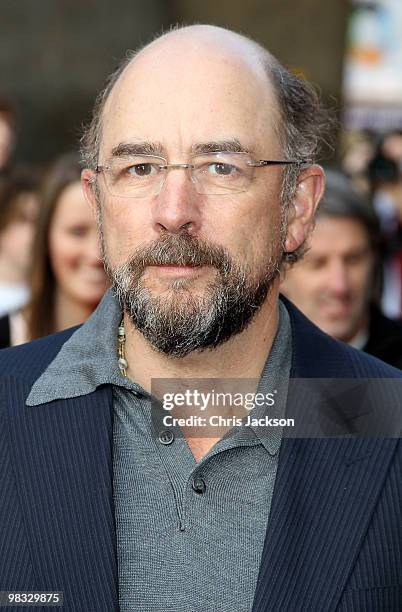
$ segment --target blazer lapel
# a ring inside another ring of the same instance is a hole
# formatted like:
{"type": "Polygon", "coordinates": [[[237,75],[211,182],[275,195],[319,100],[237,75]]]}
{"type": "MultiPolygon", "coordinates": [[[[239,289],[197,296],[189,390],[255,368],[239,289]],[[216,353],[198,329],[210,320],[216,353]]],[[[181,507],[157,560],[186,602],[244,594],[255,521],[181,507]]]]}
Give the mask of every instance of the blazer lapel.
{"type": "MultiPolygon", "coordinates": [[[[112,393],[110,387],[104,387],[88,395],[36,406],[25,406],[24,393],[18,399],[23,408],[14,411],[10,423],[17,487],[29,542],[33,568],[37,583],[37,590],[63,590],[65,608],[77,610],[94,610],[108,612],[118,610],[116,553],[112,481],[112,393]]],[[[10,394],[15,396],[9,405],[15,406],[16,386],[10,386],[10,394]]]]}
{"type": "MultiPolygon", "coordinates": [[[[358,438],[350,439],[316,439],[283,439],[274,493],[253,608],[253,612],[268,612],[306,610],[310,612],[323,612],[335,610],[360,548],[398,442],[394,439],[382,440],[358,438]]],[[[350,364],[345,361],[341,345],[337,351],[336,346],[328,347],[328,339],[321,334],[315,334],[315,328],[301,320],[300,314],[294,313],[290,307],[292,320],[294,361],[291,376],[303,378],[322,377],[348,377],[350,364]]],[[[288,403],[296,407],[293,413],[298,414],[301,398],[289,396],[288,403]]]]}
{"type": "Polygon", "coordinates": [[[285,439],[281,451],[279,468],[253,609],[254,612],[266,612],[306,610],[310,612],[323,612],[335,610],[361,545],[396,446],[397,440],[387,440],[380,443],[373,439],[338,440],[334,439],[297,440],[285,439]]]}

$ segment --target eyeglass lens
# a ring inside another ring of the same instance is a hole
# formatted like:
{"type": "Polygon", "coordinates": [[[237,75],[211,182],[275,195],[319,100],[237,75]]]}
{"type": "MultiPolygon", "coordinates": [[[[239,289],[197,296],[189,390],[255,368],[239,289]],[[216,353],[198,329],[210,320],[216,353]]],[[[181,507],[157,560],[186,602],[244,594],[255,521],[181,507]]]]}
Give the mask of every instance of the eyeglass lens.
{"type": "Polygon", "coordinates": [[[105,177],[108,189],[112,195],[123,197],[144,197],[150,195],[157,195],[161,189],[168,171],[180,169],[190,173],[190,177],[197,192],[204,195],[223,195],[229,193],[245,191],[251,183],[254,169],[249,165],[250,155],[241,153],[210,153],[193,156],[187,169],[177,164],[169,164],[162,158],[147,156],[135,156],[118,160],[113,160],[107,169],[105,177]]]}

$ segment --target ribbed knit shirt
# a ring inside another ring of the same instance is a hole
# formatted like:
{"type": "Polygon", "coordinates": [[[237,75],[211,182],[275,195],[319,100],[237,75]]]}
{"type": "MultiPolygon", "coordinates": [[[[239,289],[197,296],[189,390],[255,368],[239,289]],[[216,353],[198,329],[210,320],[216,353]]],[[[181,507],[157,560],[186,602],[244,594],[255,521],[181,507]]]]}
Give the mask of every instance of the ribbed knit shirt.
{"type": "MultiPolygon", "coordinates": [[[[113,386],[114,408],[113,437],[113,471],[120,600],[120,612],[249,612],[252,607],[275,481],[282,435],[281,429],[246,426],[234,428],[215,444],[198,464],[194,458],[185,438],[174,433],[169,436],[155,430],[151,397],[140,385],[121,375],[117,365],[117,330],[121,317],[120,306],[110,290],[89,320],[74,333],[32,388],[29,398],[30,405],[58,398],[75,397],[92,392],[100,385],[109,384],[113,386]]],[[[275,407],[257,406],[252,409],[250,417],[284,416],[291,360],[291,337],[289,316],[284,305],[280,302],[278,330],[262,373],[257,390],[261,394],[276,393],[275,407]]]]}

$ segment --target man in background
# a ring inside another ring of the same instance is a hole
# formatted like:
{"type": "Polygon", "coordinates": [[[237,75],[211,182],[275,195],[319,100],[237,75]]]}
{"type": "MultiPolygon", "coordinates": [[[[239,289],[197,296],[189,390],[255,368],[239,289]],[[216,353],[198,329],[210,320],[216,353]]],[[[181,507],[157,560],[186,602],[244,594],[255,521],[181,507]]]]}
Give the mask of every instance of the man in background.
{"type": "Polygon", "coordinates": [[[336,338],[373,355],[398,368],[402,368],[402,324],[385,317],[378,305],[380,265],[379,256],[380,230],[377,216],[369,202],[354,189],[350,181],[341,172],[327,171],[326,190],[317,214],[315,227],[309,240],[309,250],[301,262],[285,272],[281,290],[290,299],[314,322],[324,331],[336,338]]]}

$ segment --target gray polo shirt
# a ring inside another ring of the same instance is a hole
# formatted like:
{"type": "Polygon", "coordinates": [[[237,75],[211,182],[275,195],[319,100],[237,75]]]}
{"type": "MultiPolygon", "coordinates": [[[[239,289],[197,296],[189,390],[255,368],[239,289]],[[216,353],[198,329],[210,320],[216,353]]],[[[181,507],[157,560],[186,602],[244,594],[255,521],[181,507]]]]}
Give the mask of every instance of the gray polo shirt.
{"type": "MultiPolygon", "coordinates": [[[[184,437],[177,434],[179,430],[169,430],[170,434],[155,430],[151,397],[137,384],[121,375],[117,366],[117,329],[121,315],[116,299],[110,290],[89,320],[74,333],[32,388],[27,404],[34,405],[61,398],[75,397],[89,393],[104,383],[113,385],[114,407],[113,440],[113,471],[119,582],[119,599],[122,612],[242,612],[251,611],[272,498],[282,434],[281,428],[237,427],[227,433],[197,464],[184,437]]],[[[277,393],[274,410],[257,406],[249,413],[255,417],[284,415],[291,360],[291,337],[289,317],[286,308],[280,303],[279,328],[259,382],[258,393],[277,393]]]]}

